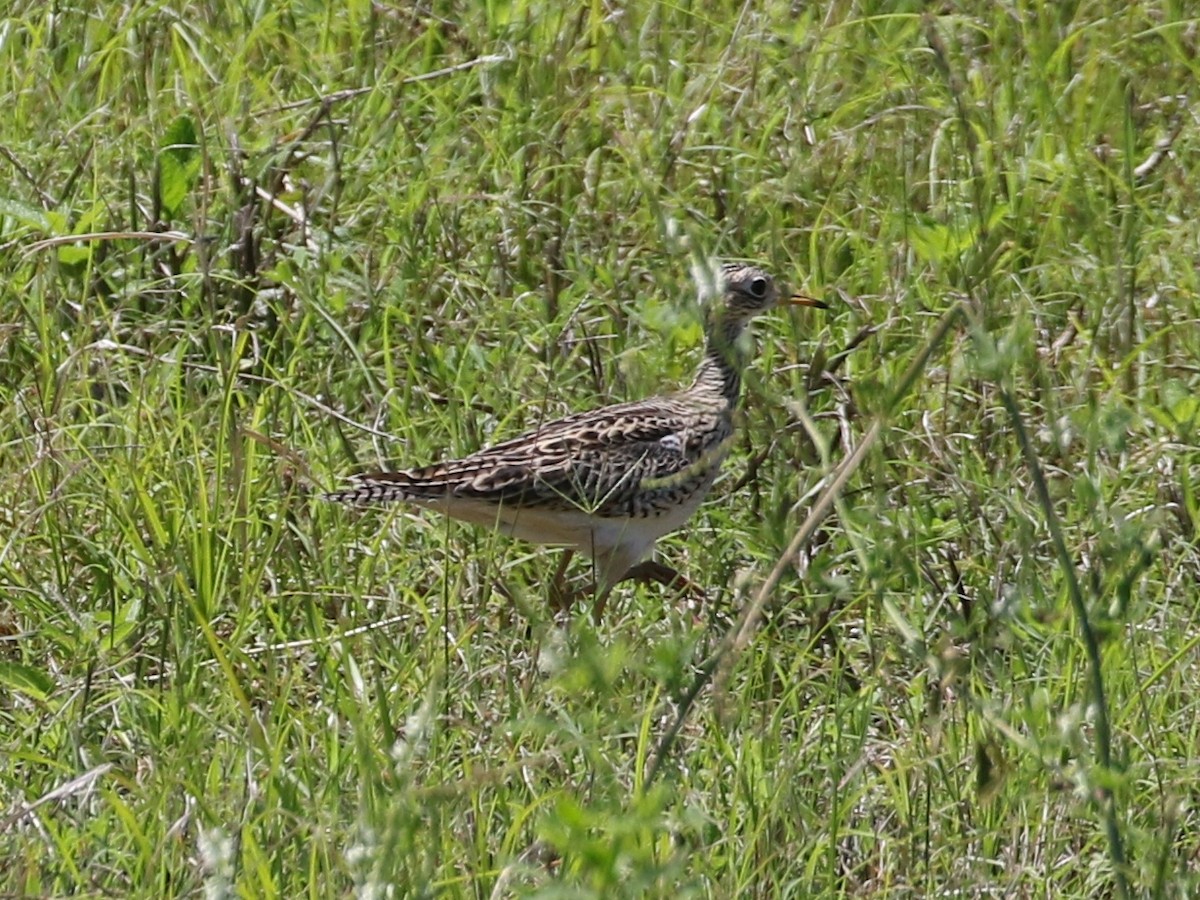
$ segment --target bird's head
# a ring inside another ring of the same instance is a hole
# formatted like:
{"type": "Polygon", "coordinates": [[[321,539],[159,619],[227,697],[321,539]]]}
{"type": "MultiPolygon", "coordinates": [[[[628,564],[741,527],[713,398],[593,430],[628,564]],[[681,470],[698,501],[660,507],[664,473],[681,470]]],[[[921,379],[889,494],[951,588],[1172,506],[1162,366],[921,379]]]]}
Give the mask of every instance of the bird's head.
{"type": "Polygon", "coordinates": [[[799,294],[793,294],[782,297],[774,279],[760,268],[742,263],[726,263],[721,266],[719,275],[722,300],[715,306],[721,318],[744,324],[754,317],[769,310],[779,303],[820,308],[828,308],[824,302],[799,294]]]}

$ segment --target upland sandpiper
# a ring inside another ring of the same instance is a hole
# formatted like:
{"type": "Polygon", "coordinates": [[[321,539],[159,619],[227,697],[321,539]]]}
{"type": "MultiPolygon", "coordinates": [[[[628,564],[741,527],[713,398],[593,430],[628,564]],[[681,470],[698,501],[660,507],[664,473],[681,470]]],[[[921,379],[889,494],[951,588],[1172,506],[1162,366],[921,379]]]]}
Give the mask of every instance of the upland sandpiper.
{"type": "MultiPolygon", "coordinates": [[[[748,353],[739,340],[749,320],[775,306],[781,296],[772,277],[751,265],[726,263],[715,273],[719,294],[709,302],[706,315],[706,349],[692,385],[681,391],[638,401],[610,405],[541,425],[536,430],[461,458],[414,469],[357,475],[354,487],[325,494],[327,500],[351,504],[405,502],[539,544],[558,545],[568,548],[555,579],[560,578],[571,555],[578,550],[594,563],[594,616],[599,620],[610,590],[622,580],[637,579],[684,586],[689,582],[668,566],[645,560],[659,538],[685,524],[709,491],[732,444],[733,421],[748,353]]],[[[824,307],[823,303],[798,294],[783,299],[790,304],[824,307]]]]}

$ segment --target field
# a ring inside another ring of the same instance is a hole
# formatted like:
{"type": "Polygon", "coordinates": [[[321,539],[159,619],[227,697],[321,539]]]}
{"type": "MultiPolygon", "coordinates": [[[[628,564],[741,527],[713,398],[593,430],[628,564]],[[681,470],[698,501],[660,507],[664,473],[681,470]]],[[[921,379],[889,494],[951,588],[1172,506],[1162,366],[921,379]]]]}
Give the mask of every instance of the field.
{"type": "Polygon", "coordinates": [[[0,29],[0,897],[1188,897],[1200,895],[1200,224],[1199,16],[1186,2],[615,2],[143,2],[68,5],[14,0],[0,29]],[[779,310],[757,321],[736,448],[708,503],[659,553],[707,591],[700,604],[653,585],[620,586],[598,624],[583,605],[564,625],[546,604],[558,554],[405,508],[346,510],[316,497],[356,472],[465,454],[562,414],[686,385],[703,344],[695,272],[713,258],[754,260],[830,310],[779,310]]]}

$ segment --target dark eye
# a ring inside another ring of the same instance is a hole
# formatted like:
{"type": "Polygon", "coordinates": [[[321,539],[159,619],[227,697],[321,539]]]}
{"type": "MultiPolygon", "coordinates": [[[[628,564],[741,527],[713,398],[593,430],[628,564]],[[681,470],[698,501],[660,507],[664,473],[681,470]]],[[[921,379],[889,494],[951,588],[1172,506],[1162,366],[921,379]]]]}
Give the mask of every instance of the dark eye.
{"type": "Polygon", "coordinates": [[[749,283],[749,292],[751,296],[757,299],[761,299],[766,296],[768,288],[768,282],[766,278],[760,277],[756,277],[749,283]]]}

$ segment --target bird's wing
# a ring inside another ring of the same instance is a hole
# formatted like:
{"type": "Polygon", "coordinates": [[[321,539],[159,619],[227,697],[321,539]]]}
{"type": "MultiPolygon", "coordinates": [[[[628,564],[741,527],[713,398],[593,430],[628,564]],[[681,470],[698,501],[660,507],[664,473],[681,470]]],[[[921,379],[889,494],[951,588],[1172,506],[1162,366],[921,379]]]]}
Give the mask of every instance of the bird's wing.
{"type": "Polygon", "coordinates": [[[407,471],[358,476],[359,487],[342,492],[349,501],[470,499],[497,504],[516,504],[526,508],[575,509],[604,516],[632,515],[635,498],[647,488],[661,490],[686,479],[705,459],[704,435],[714,431],[702,414],[678,408],[667,397],[613,406],[571,416],[465,457],[407,471]]]}

